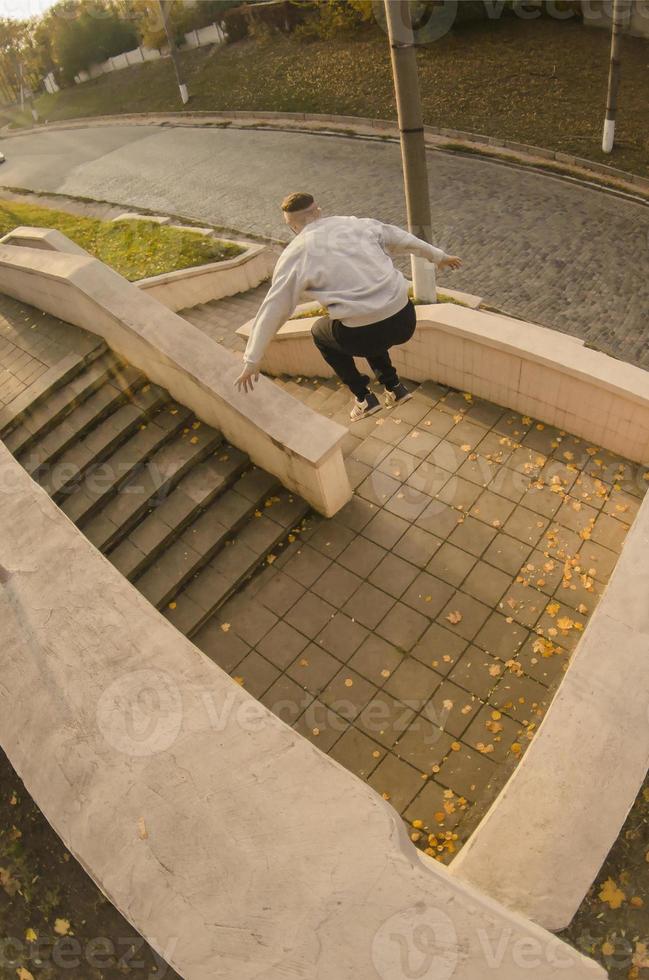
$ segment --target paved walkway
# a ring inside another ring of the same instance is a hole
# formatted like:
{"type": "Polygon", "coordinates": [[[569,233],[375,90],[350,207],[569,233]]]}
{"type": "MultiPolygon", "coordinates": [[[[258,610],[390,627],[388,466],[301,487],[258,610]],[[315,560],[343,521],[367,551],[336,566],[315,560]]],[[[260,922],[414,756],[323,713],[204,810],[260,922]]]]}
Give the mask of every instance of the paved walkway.
{"type": "MultiPolygon", "coordinates": [[[[434,223],[438,244],[463,255],[465,262],[462,272],[443,276],[445,284],[479,294],[496,307],[576,335],[626,360],[649,367],[649,347],[646,342],[649,281],[649,208],[585,187],[476,158],[434,153],[429,156],[434,223]]],[[[405,222],[399,148],[394,144],[266,130],[260,131],[115,126],[22,135],[8,140],[1,178],[7,185],[77,195],[180,214],[224,226],[272,236],[284,234],[276,203],[290,190],[304,188],[314,191],[328,212],[370,214],[395,223],[405,222]]]]}
{"type": "Polygon", "coordinates": [[[98,339],[73,326],[0,294],[0,409],[10,405],[13,400],[20,396],[50,368],[55,367],[67,354],[78,353],[80,358],[98,343],[98,339]]]}
{"type": "MultiPolygon", "coordinates": [[[[417,844],[444,862],[451,859],[497,794],[529,744],[609,576],[646,486],[643,470],[538,421],[427,382],[405,406],[353,425],[345,442],[346,464],[356,496],[332,521],[313,516],[295,539],[203,629],[197,641],[203,650],[280,717],[384,795],[410,824],[417,844]]],[[[242,350],[243,342],[234,331],[255,312],[266,289],[261,288],[184,312],[187,319],[232,350],[242,350]]],[[[314,410],[347,425],[350,396],[334,380],[276,379],[314,410]]]]}

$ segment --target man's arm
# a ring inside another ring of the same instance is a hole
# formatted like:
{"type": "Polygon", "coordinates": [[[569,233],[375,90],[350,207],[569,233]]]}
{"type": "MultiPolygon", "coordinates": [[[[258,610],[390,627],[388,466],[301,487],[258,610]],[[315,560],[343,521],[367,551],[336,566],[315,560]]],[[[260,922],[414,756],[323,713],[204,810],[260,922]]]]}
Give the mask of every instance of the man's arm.
{"type": "Polygon", "coordinates": [[[435,263],[441,267],[448,266],[452,268],[459,268],[461,261],[458,257],[449,255],[441,249],[422,240],[397,226],[376,222],[380,227],[380,237],[385,249],[393,254],[406,253],[415,254],[435,263]]]}
{"type": "Polygon", "coordinates": [[[256,381],[259,376],[259,366],[268,343],[294,310],[304,288],[302,267],[303,257],[302,253],[290,254],[284,253],[277,263],[273,276],[272,284],[256,316],[244,355],[244,369],[235,382],[236,387],[245,391],[253,390],[253,377],[256,381]]]}

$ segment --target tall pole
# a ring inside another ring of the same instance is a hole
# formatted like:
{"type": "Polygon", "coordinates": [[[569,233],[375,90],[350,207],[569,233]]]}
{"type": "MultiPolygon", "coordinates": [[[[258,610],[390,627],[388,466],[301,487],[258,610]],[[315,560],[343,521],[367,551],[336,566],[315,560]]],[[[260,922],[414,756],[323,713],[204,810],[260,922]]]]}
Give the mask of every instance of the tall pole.
{"type": "Polygon", "coordinates": [[[610,62],[606,114],[603,133],[602,148],[604,153],[611,153],[614,145],[618,93],[621,71],[621,50],[622,30],[625,10],[623,0],[613,0],[610,62]]]}
{"type": "Polygon", "coordinates": [[[170,54],[172,60],[181,98],[183,104],[187,103],[189,99],[189,95],[187,86],[182,80],[177,50],[174,38],[169,27],[166,4],[167,0],[158,0],[161,15],[168,43],[170,54]]]}
{"type": "MultiPolygon", "coordinates": [[[[384,0],[395,90],[404,178],[408,225],[410,233],[430,243],[432,229],[427,166],[415,44],[409,3],[402,0],[384,0]]],[[[414,294],[417,299],[429,302],[436,302],[435,266],[419,256],[412,256],[412,274],[414,294]]]]}

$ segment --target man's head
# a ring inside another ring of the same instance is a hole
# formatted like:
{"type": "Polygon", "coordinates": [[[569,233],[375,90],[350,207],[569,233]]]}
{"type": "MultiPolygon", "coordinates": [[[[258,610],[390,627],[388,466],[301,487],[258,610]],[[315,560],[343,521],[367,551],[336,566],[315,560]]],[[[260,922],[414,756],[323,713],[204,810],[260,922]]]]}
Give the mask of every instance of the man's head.
{"type": "Polygon", "coordinates": [[[281,205],[285,223],[297,234],[308,224],[321,216],[321,210],[314,200],[313,195],[303,192],[296,192],[285,197],[281,205]]]}

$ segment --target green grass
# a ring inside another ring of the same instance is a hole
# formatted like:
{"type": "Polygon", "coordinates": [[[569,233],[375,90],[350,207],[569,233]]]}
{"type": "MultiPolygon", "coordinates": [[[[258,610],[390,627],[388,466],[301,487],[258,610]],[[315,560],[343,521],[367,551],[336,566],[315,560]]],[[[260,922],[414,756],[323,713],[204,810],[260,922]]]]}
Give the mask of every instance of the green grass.
{"type": "MultiPolygon", "coordinates": [[[[641,174],[649,174],[649,101],[646,97],[649,44],[640,38],[624,37],[616,148],[611,155],[602,154],[601,143],[609,58],[609,38],[606,31],[582,26],[576,21],[559,22],[550,18],[527,21],[512,16],[453,31],[433,44],[418,49],[423,112],[427,124],[479,133],[567,152],[641,174]]],[[[228,46],[182,53],[182,60],[191,95],[189,110],[239,109],[320,112],[394,119],[395,113],[388,47],[385,35],[373,26],[355,36],[308,43],[279,36],[266,40],[247,40],[228,46]]],[[[36,100],[41,119],[54,121],[86,116],[181,109],[171,63],[166,59],[114,73],[36,100]]]]}
{"type": "Polygon", "coordinates": [[[235,244],[205,237],[199,233],[178,230],[143,220],[116,222],[104,221],[26,204],[0,200],[0,234],[4,235],[18,226],[24,225],[51,228],[60,231],[81,247],[131,281],[172,271],[235,257],[242,252],[241,247],[235,244]]]}

